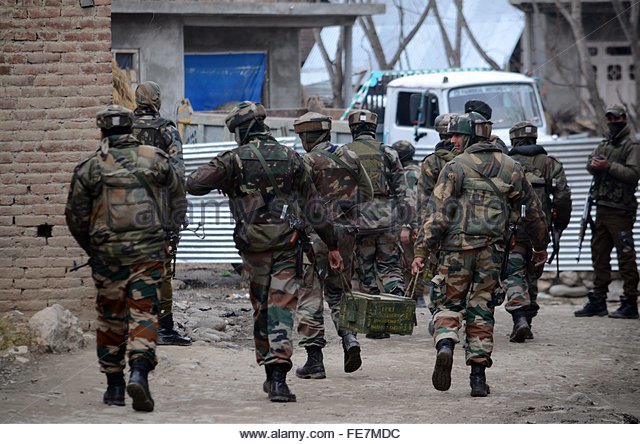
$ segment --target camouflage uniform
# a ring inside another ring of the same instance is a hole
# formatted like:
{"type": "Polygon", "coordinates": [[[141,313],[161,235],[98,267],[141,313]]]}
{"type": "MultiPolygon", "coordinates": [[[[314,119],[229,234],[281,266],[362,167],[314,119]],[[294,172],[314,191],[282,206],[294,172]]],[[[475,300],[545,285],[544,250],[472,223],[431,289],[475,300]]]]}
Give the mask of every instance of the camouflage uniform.
{"type": "Polygon", "coordinates": [[[96,344],[101,371],[110,375],[121,375],[124,369],[126,350],[132,370],[136,361],[146,361],[147,371],[156,366],[155,350],[157,330],[158,296],[165,257],[165,232],[176,229],[184,217],[187,205],[182,181],[171,167],[167,155],[154,147],[143,145],[130,134],[123,133],[108,135],[110,130],[126,128],[129,133],[133,114],[125,108],[112,106],[98,115],[98,125],[106,136],[97,152],[77,166],[73,175],[65,212],[67,224],[71,233],[90,258],[93,276],[98,293],[96,304],[98,315],[96,344]]]}
{"type": "Polygon", "coordinates": [[[371,180],[374,191],[374,201],[361,205],[358,224],[359,228],[356,240],[357,273],[360,281],[360,291],[372,294],[380,294],[377,279],[381,280],[384,293],[404,294],[404,280],[400,264],[400,254],[397,242],[399,226],[410,220],[406,198],[406,183],[397,152],[388,146],[376,141],[374,137],[377,118],[375,114],[364,110],[353,112],[349,117],[349,122],[354,141],[345,146],[357,154],[371,180]]]}
{"type": "MultiPolygon", "coordinates": [[[[559,235],[567,228],[571,215],[571,194],[562,164],[554,158],[548,155],[543,147],[535,144],[537,137],[537,128],[528,121],[516,123],[509,132],[513,147],[508,154],[522,165],[527,179],[532,186],[540,202],[546,217],[547,226],[559,235]]],[[[515,247],[511,249],[507,270],[508,277],[505,282],[506,300],[505,308],[513,316],[514,324],[511,340],[517,342],[533,338],[530,330],[532,318],[536,316],[539,309],[537,302],[538,287],[537,282],[543,267],[537,269],[531,265],[532,246],[525,232],[518,230],[515,247]]]]}
{"type": "Polygon", "coordinates": [[[263,123],[266,113],[262,105],[249,102],[242,102],[229,113],[226,120],[229,130],[234,133],[239,146],[219,155],[190,175],[187,181],[187,192],[196,195],[204,195],[216,188],[229,196],[230,208],[235,221],[234,242],[243,259],[244,271],[250,280],[250,296],[254,311],[254,337],[257,363],[264,366],[267,372],[267,382],[264,387],[272,401],[295,401],[295,396],[288,390],[275,396],[274,380],[286,385],[284,378],[291,367],[292,344],[291,337],[301,277],[297,272],[300,265],[297,244],[300,227],[293,228],[291,222],[304,211],[313,227],[330,249],[337,249],[337,243],[332,229],[323,218],[321,199],[307,173],[302,158],[293,150],[278,143],[271,135],[267,126],[263,123]],[[271,176],[265,172],[264,161],[271,171],[271,176]]]}
{"type": "Polygon", "coordinates": [[[591,246],[594,275],[594,288],[584,309],[576,312],[576,316],[607,315],[606,298],[611,278],[610,256],[614,245],[617,252],[619,269],[624,283],[623,288],[624,294],[620,297],[621,307],[608,316],[616,318],[638,318],[637,301],[639,279],[633,235],[633,227],[636,219],[637,201],[635,194],[640,176],[640,143],[632,134],[626,119],[626,111],[621,105],[614,105],[606,110],[607,118],[619,119],[624,117],[624,120],[613,121],[609,120],[610,133],[589,156],[587,169],[594,177],[594,188],[592,196],[595,202],[596,210],[595,226],[592,233],[591,246]],[[600,157],[607,159],[609,166],[605,169],[595,169],[592,164],[592,160],[600,157]]]}
{"type": "Polygon", "coordinates": [[[440,250],[439,272],[432,280],[443,296],[435,302],[435,341],[438,352],[433,378],[434,386],[439,390],[449,390],[453,346],[458,340],[462,321],[466,319],[466,364],[472,366],[471,383],[473,396],[486,396],[488,391],[483,369],[492,365],[491,355],[493,348],[494,306],[493,293],[498,280],[504,247],[504,235],[511,213],[522,204],[526,205],[525,229],[537,251],[545,250],[547,241],[546,224],[538,202],[519,164],[500,152],[499,148],[487,141],[490,133],[490,123],[474,113],[455,118],[473,124],[467,144],[480,139],[447,164],[441,172],[429,204],[429,214],[423,226],[424,240],[416,245],[416,257],[425,258],[430,251],[440,250]],[[474,380],[483,388],[475,395],[474,380]],[[445,347],[451,359],[441,360],[445,347]]]}
{"type": "Polygon", "coordinates": [[[309,356],[307,363],[295,373],[300,377],[317,379],[325,376],[321,350],[326,345],[323,312],[325,299],[331,311],[331,318],[342,341],[345,352],[345,371],[352,372],[360,368],[359,346],[353,333],[339,328],[339,319],[340,305],[345,289],[345,282],[350,287],[351,281],[343,276],[352,276],[352,258],[354,253],[358,203],[370,201],[374,195],[370,180],[355,153],[349,151],[345,146],[339,147],[330,143],[331,118],[317,113],[307,113],[294,122],[294,130],[300,135],[304,147],[308,152],[304,157],[305,167],[323,201],[322,202],[327,218],[333,226],[340,241],[339,246],[340,253],[344,260],[344,271],[338,272],[330,269],[328,259],[328,248],[315,232],[311,234],[313,253],[310,263],[305,269],[303,284],[300,294],[297,311],[299,317],[298,332],[301,336],[300,345],[305,347],[309,356]]]}
{"type": "MultiPolygon", "coordinates": [[[[140,84],[136,89],[135,97],[137,107],[134,111],[134,120],[132,133],[141,143],[159,148],[169,156],[171,163],[181,179],[184,180],[185,168],[183,160],[182,142],[175,123],[170,120],[161,117],[159,111],[161,106],[160,87],[154,82],[148,81],[140,84]]],[[[165,271],[160,291],[159,306],[160,310],[159,315],[160,327],[158,341],[158,345],[191,345],[191,338],[184,337],[174,330],[174,325],[172,311],[173,299],[171,279],[172,279],[173,256],[169,255],[165,261],[165,271]]]]}

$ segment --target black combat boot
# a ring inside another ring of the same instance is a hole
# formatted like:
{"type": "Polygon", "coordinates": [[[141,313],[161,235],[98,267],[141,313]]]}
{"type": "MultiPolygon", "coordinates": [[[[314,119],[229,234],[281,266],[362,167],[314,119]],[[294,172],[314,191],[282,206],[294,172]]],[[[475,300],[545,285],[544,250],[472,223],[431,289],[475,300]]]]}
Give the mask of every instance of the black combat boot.
{"type": "Polygon", "coordinates": [[[529,328],[529,334],[524,338],[529,340],[534,339],[534,336],[532,332],[532,321],[533,317],[531,316],[527,316],[527,321],[529,328]]]}
{"type": "Polygon", "coordinates": [[[437,352],[436,361],[432,377],[433,387],[440,391],[447,391],[451,385],[451,372],[453,361],[453,354],[455,343],[452,339],[446,338],[438,341],[436,345],[437,352]]]}
{"type": "Polygon", "coordinates": [[[273,402],[296,402],[296,398],[295,394],[291,392],[286,382],[286,377],[289,367],[287,364],[271,364],[272,370],[272,380],[269,393],[269,400],[273,402]]]}
{"type": "Polygon", "coordinates": [[[584,308],[580,310],[575,311],[574,314],[577,317],[607,316],[608,313],[606,303],[606,295],[594,294],[593,292],[589,292],[587,296],[588,296],[588,301],[584,308]]]}
{"type": "Polygon", "coordinates": [[[378,333],[367,333],[365,336],[366,338],[371,339],[385,339],[390,338],[390,334],[386,333],[382,333],[376,332],[378,333]]]}
{"type": "Polygon", "coordinates": [[[305,348],[307,352],[307,360],[305,364],[297,369],[295,373],[297,377],[304,379],[325,379],[326,377],[325,369],[323,363],[323,357],[322,348],[318,346],[309,346],[305,348]]]}
{"type": "Polygon", "coordinates": [[[133,410],[151,412],[154,408],[154,402],[149,391],[148,380],[148,374],[152,367],[150,362],[142,357],[129,362],[131,373],[127,387],[127,392],[133,401],[133,410]]]}
{"type": "Polygon", "coordinates": [[[513,318],[513,322],[514,324],[512,332],[510,336],[510,342],[523,343],[531,334],[530,328],[527,319],[526,312],[526,308],[519,308],[511,313],[513,318]]]}
{"type": "Polygon", "coordinates": [[[361,350],[359,342],[357,341],[356,334],[352,332],[345,332],[340,335],[342,340],[342,345],[344,352],[344,372],[349,373],[354,372],[360,368],[362,363],[360,352],[361,350]]]}
{"type": "Polygon", "coordinates": [[[485,365],[472,362],[471,365],[470,383],[471,389],[471,397],[486,397],[490,392],[489,386],[486,382],[485,369],[485,365]]]}
{"type": "Polygon", "coordinates": [[[191,338],[179,334],[174,328],[174,322],[172,313],[167,313],[159,316],[159,328],[158,332],[157,345],[169,345],[188,346],[192,344],[191,338]]]}
{"type": "Polygon", "coordinates": [[[123,373],[107,373],[106,375],[108,384],[107,389],[103,397],[103,402],[108,405],[123,406],[125,405],[125,382],[123,373]]]}
{"type": "Polygon", "coordinates": [[[271,384],[273,379],[273,367],[271,366],[265,365],[266,379],[263,384],[263,391],[268,394],[269,394],[271,388],[271,384]]]}
{"type": "Polygon", "coordinates": [[[639,317],[637,302],[637,296],[631,296],[622,295],[620,298],[621,306],[613,312],[609,314],[609,318],[628,319],[638,319],[639,317]]]}

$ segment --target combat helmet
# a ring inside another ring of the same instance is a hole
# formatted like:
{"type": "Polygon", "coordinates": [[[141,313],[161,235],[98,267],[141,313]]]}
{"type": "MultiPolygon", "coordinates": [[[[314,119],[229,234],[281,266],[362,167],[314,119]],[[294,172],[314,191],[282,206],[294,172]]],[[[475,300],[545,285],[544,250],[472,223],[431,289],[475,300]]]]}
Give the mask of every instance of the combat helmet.
{"type": "Polygon", "coordinates": [[[412,160],[415,153],[415,147],[409,141],[403,140],[395,142],[392,146],[392,148],[397,151],[400,160],[403,165],[407,162],[412,160]]]}
{"type": "Polygon", "coordinates": [[[461,134],[466,135],[478,140],[487,140],[491,137],[492,122],[484,118],[481,114],[474,112],[455,116],[452,117],[448,126],[448,132],[451,134],[461,134]]]}
{"type": "Polygon", "coordinates": [[[439,115],[435,118],[434,124],[435,130],[442,136],[450,136],[449,129],[449,124],[452,118],[457,115],[453,113],[446,113],[439,115]]]}
{"type": "Polygon", "coordinates": [[[293,124],[295,133],[298,134],[309,132],[322,132],[331,130],[332,125],[332,121],[330,117],[314,112],[308,112],[296,119],[293,124]]]}
{"type": "Polygon", "coordinates": [[[474,112],[478,113],[484,117],[485,119],[490,120],[492,116],[492,108],[488,104],[483,101],[479,100],[470,100],[465,103],[464,108],[465,113],[469,113],[474,112]]]}
{"type": "Polygon", "coordinates": [[[266,110],[262,104],[249,101],[243,101],[236,105],[228,114],[225,118],[225,123],[230,132],[234,133],[239,126],[254,120],[260,122],[266,118],[266,110]]]}
{"type": "Polygon", "coordinates": [[[348,116],[348,123],[350,127],[356,125],[363,123],[367,124],[376,125],[378,118],[377,114],[365,109],[360,110],[356,110],[351,112],[348,116]]]}
{"type": "Polygon", "coordinates": [[[96,114],[96,121],[97,127],[106,130],[116,127],[123,127],[125,128],[133,126],[134,114],[130,109],[119,105],[110,105],[96,114]]]}
{"type": "Polygon", "coordinates": [[[532,122],[528,121],[520,121],[513,125],[509,132],[509,136],[511,140],[519,139],[523,138],[527,138],[537,139],[537,128],[532,122]]]}
{"type": "Polygon", "coordinates": [[[144,81],[136,88],[135,95],[136,106],[149,106],[153,107],[157,110],[159,110],[161,106],[161,95],[160,86],[156,82],[150,81],[144,81]]]}

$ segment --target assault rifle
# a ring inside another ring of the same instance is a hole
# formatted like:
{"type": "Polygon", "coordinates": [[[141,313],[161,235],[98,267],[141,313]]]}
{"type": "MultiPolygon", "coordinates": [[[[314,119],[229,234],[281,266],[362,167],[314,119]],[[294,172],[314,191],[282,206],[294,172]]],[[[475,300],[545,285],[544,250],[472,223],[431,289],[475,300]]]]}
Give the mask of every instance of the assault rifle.
{"type": "Polygon", "coordinates": [[[547,262],[547,264],[551,264],[555,257],[556,261],[556,281],[559,280],[560,273],[559,268],[559,256],[560,242],[560,232],[554,228],[556,228],[557,210],[554,205],[552,209],[552,214],[550,232],[553,248],[552,253],[547,262]]]}
{"type": "Polygon", "coordinates": [[[595,187],[595,176],[591,183],[587,196],[585,200],[583,212],[580,224],[579,239],[577,262],[579,262],[581,253],[582,246],[586,232],[587,224],[593,232],[594,226],[594,222],[591,215],[591,211],[594,201],[592,197],[593,192],[595,187]]]}
{"type": "Polygon", "coordinates": [[[175,276],[178,245],[180,238],[179,233],[174,231],[167,231],[165,237],[166,242],[167,240],[168,250],[169,256],[172,257],[172,266],[171,277],[174,278],[175,276]]]}
{"type": "MultiPolygon", "coordinates": [[[[315,261],[313,257],[313,252],[311,239],[305,229],[305,224],[294,211],[288,212],[288,204],[284,204],[280,218],[280,220],[286,220],[289,224],[290,228],[294,229],[294,233],[292,238],[291,243],[296,243],[296,274],[298,277],[302,277],[304,273],[303,269],[304,265],[304,252],[309,255],[315,269],[315,261]]],[[[316,268],[316,273],[318,273],[318,277],[320,277],[318,270],[316,268]]]]}

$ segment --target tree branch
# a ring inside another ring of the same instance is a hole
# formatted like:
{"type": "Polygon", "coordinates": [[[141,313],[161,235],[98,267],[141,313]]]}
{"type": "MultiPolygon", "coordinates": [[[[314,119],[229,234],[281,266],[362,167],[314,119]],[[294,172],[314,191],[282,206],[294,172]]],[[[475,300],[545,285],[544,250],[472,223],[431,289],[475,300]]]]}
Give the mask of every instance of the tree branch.
{"type": "Polygon", "coordinates": [[[434,0],[430,0],[429,6],[433,7],[433,13],[439,28],[447,57],[449,65],[449,67],[457,67],[460,65],[456,65],[456,55],[453,48],[450,40],[445,28],[437,6],[437,2],[434,0]]]}
{"type": "Polygon", "coordinates": [[[463,14],[462,5],[462,1],[460,0],[455,2],[458,9],[459,17],[461,21],[462,26],[465,30],[473,46],[476,50],[481,56],[493,69],[497,70],[501,70],[501,68],[481,47],[475,38],[469,27],[467,22],[463,14]]]}
{"type": "Polygon", "coordinates": [[[418,21],[406,37],[399,43],[399,47],[389,63],[389,67],[394,67],[397,62],[408,44],[409,44],[423,24],[429,13],[432,4],[431,0],[421,15],[418,21]]]}

